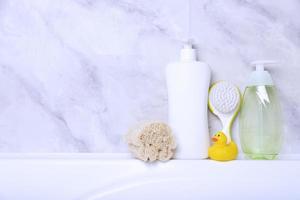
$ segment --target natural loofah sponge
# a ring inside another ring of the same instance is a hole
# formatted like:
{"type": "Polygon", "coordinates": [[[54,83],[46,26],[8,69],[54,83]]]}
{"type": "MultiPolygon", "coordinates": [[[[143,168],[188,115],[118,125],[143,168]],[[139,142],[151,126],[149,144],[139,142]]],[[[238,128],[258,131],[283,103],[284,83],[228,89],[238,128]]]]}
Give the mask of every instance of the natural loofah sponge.
{"type": "Polygon", "coordinates": [[[165,161],[169,160],[173,157],[175,152],[176,146],[175,140],[172,134],[171,128],[167,124],[160,122],[152,122],[148,123],[141,124],[136,128],[130,131],[125,137],[129,147],[129,149],[135,157],[144,161],[149,161],[151,162],[156,160],[165,161]]]}

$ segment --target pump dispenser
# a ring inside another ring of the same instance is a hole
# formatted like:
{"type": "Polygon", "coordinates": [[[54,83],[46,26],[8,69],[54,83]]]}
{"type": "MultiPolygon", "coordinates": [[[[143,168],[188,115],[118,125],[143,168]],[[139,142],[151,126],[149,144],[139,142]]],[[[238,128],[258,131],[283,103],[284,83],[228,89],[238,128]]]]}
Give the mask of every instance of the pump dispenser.
{"type": "Polygon", "coordinates": [[[249,80],[248,85],[274,85],[273,82],[272,78],[268,71],[265,70],[265,66],[269,66],[276,65],[277,63],[276,61],[268,60],[264,60],[260,61],[256,61],[251,63],[252,66],[255,67],[255,71],[252,72],[249,80]]]}
{"type": "Polygon", "coordinates": [[[282,121],[280,104],[272,78],[268,71],[265,70],[265,66],[271,66],[277,64],[275,61],[265,60],[252,62],[252,66],[256,68],[251,74],[244,93],[240,114],[239,122],[241,145],[246,156],[251,159],[274,159],[280,151],[282,140],[282,121]]]}
{"type": "Polygon", "coordinates": [[[203,62],[197,61],[196,55],[196,51],[190,42],[184,45],[180,53],[180,61],[168,64],[166,71],[166,75],[168,94],[168,113],[169,123],[176,138],[177,148],[175,157],[178,159],[203,159],[208,157],[209,138],[207,114],[208,92],[210,81],[210,77],[211,75],[209,66],[203,62]]]}

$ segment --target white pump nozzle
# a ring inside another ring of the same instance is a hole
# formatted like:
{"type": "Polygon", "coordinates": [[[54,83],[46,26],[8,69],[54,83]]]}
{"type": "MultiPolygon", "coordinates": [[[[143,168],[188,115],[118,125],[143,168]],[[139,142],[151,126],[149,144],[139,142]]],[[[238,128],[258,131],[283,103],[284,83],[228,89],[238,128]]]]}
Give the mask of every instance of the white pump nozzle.
{"type": "Polygon", "coordinates": [[[264,71],[264,65],[262,64],[256,64],[256,71],[264,71]]]}
{"type": "Polygon", "coordinates": [[[186,42],[183,46],[184,49],[193,49],[193,47],[192,43],[187,42],[187,44],[186,42]]]}
{"type": "Polygon", "coordinates": [[[278,62],[274,60],[260,60],[252,62],[251,61],[251,66],[255,66],[256,67],[256,71],[264,71],[265,66],[272,66],[277,64],[278,62]]]}

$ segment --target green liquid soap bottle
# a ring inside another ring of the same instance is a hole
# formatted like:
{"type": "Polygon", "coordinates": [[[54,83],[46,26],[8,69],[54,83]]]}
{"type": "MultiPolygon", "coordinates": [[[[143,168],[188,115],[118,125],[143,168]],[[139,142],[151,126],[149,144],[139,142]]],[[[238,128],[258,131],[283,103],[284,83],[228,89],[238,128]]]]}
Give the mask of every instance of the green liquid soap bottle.
{"type": "Polygon", "coordinates": [[[280,151],[282,143],[282,121],[281,108],[276,89],[270,74],[264,70],[264,66],[277,64],[273,61],[256,61],[251,64],[256,67],[256,70],[251,73],[250,79],[245,89],[239,118],[240,138],[242,149],[247,158],[254,159],[275,159],[280,151]]]}

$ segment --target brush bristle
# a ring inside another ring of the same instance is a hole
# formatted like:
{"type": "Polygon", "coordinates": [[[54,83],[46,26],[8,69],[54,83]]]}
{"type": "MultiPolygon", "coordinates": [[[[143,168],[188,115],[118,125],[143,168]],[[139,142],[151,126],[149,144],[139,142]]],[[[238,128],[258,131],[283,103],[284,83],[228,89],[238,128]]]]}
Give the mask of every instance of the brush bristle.
{"type": "Polygon", "coordinates": [[[217,110],[222,113],[229,113],[236,109],[239,103],[240,99],[240,95],[238,90],[235,85],[232,84],[228,82],[223,81],[218,83],[211,88],[209,96],[209,100],[212,106],[217,110]]]}

